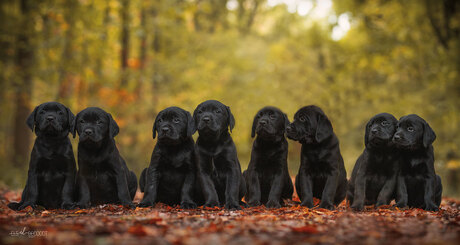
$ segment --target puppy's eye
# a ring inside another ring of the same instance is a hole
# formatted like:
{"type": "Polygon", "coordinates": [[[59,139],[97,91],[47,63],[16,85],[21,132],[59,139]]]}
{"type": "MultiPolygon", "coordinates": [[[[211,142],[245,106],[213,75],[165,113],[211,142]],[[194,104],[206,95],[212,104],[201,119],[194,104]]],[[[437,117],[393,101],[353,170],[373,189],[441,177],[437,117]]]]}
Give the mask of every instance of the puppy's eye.
{"type": "Polygon", "coordinates": [[[97,121],[96,122],[97,125],[99,125],[103,123],[99,120],[97,121]]]}
{"type": "Polygon", "coordinates": [[[305,122],[306,121],[306,117],[304,116],[300,116],[299,119],[301,122],[305,122]]]}
{"type": "Polygon", "coordinates": [[[389,124],[390,123],[386,121],[382,121],[381,124],[383,126],[388,126],[389,124]]]}
{"type": "Polygon", "coordinates": [[[82,123],[86,122],[82,119],[78,122],[82,123]]]}
{"type": "Polygon", "coordinates": [[[221,113],[221,111],[222,110],[218,109],[214,112],[217,113],[221,113]]]}
{"type": "Polygon", "coordinates": [[[412,126],[408,126],[410,127],[407,127],[407,131],[412,132],[414,131],[414,128],[412,126]]]}
{"type": "Polygon", "coordinates": [[[161,117],[159,120],[158,118],[158,122],[161,123],[162,121],[161,117]]]}
{"type": "Polygon", "coordinates": [[[175,123],[179,123],[181,121],[177,118],[174,118],[173,121],[175,123]]]}
{"type": "Polygon", "coordinates": [[[200,110],[198,110],[197,113],[200,114],[203,112],[200,110]]]}
{"type": "Polygon", "coordinates": [[[43,110],[38,113],[40,114],[44,114],[46,112],[43,110]]]}
{"type": "Polygon", "coordinates": [[[269,116],[271,119],[275,119],[276,117],[276,115],[274,114],[270,114],[269,116]]]}

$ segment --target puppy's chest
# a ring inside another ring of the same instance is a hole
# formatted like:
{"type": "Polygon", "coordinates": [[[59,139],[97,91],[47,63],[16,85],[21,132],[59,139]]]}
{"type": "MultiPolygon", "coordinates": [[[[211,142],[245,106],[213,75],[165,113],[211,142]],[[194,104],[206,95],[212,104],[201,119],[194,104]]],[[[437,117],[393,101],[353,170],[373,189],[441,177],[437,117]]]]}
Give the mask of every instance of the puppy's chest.
{"type": "Polygon", "coordinates": [[[409,178],[423,178],[428,176],[429,172],[427,167],[425,163],[423,162],[418,163],[414,165],[413,166],[409,161],[402,164],[401,171],[402,175],[409,178]]]}
{"type": "Polygon", "coordinates": [[[64,162],[67,160],[63,157],[56,157],[52,159],[41,158],[38,162],[37,165],[36,172],[39,177],[43,177],[46,179],[50,178],[63,177],[67,171],[68,165],[64,162]]]}
{"type": "Polygon", "coordinates": [[[187,163],[191,161],[191,153],[189,152],[179,152],[181,153],[169,154],[162,154],[160,158],[160,166],[166,169],[167,168],[179,168],[183,167],[187,165],[187,163]]]}

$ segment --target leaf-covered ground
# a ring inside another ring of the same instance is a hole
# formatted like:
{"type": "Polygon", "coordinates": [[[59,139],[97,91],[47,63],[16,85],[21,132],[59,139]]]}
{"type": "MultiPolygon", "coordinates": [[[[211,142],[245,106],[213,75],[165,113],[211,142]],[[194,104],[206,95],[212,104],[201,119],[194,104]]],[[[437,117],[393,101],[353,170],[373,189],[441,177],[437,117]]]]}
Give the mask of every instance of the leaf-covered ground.
{"type": "MultiPolygon", "coordinates": [[[[221,209],[207,209],[183,210],[159,204],[154,208],[145,208],[127,209],[117,205],[104,205],[89,209],[63,210],[33,210],[29,208],[20,212],[10,211],[6,205],[10,200],[18,200],[20,193],[6,190],[0,190],[0,244],[104,244],[108,243],[125,244],[219,244],[225,243],[232,244],[460,244],[460,201],[444,198],[439,212],[428,212],[418,209],[399,210],[390,206],[376,210],[368,206],[364,212],[351,212],[343,202],[335,212],[318,208],[310,209],[301,207],[294,201],[288,202],[286,207],[278,209],[267,209],[263,207],[246,208],[240,211],[228,211],[221,209]]],[[[137,195],[135,202],[138,202],[141,195],[137,195]]]]}

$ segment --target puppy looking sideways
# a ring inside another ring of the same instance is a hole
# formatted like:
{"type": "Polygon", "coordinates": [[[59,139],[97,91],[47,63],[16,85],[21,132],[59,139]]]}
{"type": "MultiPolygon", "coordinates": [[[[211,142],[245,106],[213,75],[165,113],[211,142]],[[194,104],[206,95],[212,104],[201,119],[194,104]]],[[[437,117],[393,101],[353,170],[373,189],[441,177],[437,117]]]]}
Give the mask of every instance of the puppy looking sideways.
{"type": "Polygon", "coordinates": [[[401,150],[401,167],[397,182],[397,192],[396,205],[401,208],[408,207],[422,208],[429,211],[437,211],[441,202],[442,192],[442,185],[440,177],[436,174],[434,166],[434,152],[432,144],[436,138],[435,133],[426,121],[417,115],[413,114],[400,118],[397,130],[393,138],[394,145],[401,150]]]}
{"type": "Polygon", "coordinates": [[[143,170],[140,179],[140,190],[145,193],[143,199],[139,205],[140,207],[152,206],[157,202],[161,202],[170,205],[176,205],[180,204],[181,208],[186,209],[197,208],[193,198],[195,189],[196,169],[197,160],[192,136],[196,130],[194,120],[189,112],[177,107],[170,107],[163,110],[157,115],[153,128],[153,139],[158,131],[158,140],[153,151],[151,158],[150,166],[143,170]]]}
{"type": "Polygon", "coordinates": [[[393,136],[396,130],[398,120],[392,115],[387,113],[382,113],[376,115],[370,119],[366,126],[365,133],[365,148],[363,152],[356,162],[349,182],[347,198],[350,202],[352,209],[358,211],[363,210],[364,205],[371,205],[375,204],[376,208],[382,205],[388,205],[395,195],[396,180],[399,168],[399,154],[392,141],[393,136]]]}
{"type": "Polygon", "coordinates": [[[100,108],[94,107],[89,107],[78,113],[75,119],[73,133],[77,132],[79,136],[78,151],[78,156],[77,191],[78,199],[77,206],[81,208],[87,208],[90,206],[112,203],[120,204],[131,207],[135,207],[132,202],[137,188],[137,180],[135,174],[129,170],[124,160],[121,156],[116,146],[114,138],[119,132],[119,127],[111,115],[100,108]]]}
{"type": "Polygon", "coordinates": [[[235,145],[229,133],[233,128],[235,124],[234,116],[231,112],[229,107],[216,100],[208,100],[198,105],[193,114],[195,124],[199,134],[196,145],[197,152],[199,156],[198,173],[199,180],[205,200],[204,206],[209,207],[219,206],[224,203],[226,209],[241,209],[240,204],[243,204],[241,200],[246,191],[245,182],[242,176],[240,163],[238,159],[235,145]]]}
{"type": "Polygon", "coordinates": [[[257,136],[253,144],[251,155],[251,159],[247,170],[242,174],[245,178],[247,186],[247,191],[245,199],[250,206],[257,206],[263,204],[268,208],[280,208],[283,199],[291,199],[293,192],[293,185],[289,175],[287,161],[288,147],[288,143],[284,135],[286,127],[289,123],[287,116],[280,109],[273,107],[263,107],[255,116],[252,127],[251,137],[257,136]]]}
{"type": "Polygon", "coordinates": [[[339,142],[333,130],[331,122],[320,108],[313,105],[301,108],[294,114],[294,120],[286,129],[287,137],[293,140],[299,141],[302,145],[301,152],[301,162],[298,174],[296,177],[295,184],[297,192],[301,201],[301,205],[309,208],[313,208],[313,197],[321,199],[319,207],[332,210],[334,209],[334,205],[338,205],[345,198],[347,186],[346,171],[339,147],[339,142]]]}
{"type": "Polygon", "coordinates": [[[65,106],[57,102],[49,102],[38,105],[29,116],[26,122],[29,128],[35,132],[36,138],[31,154],[26,185],[23,191],[20,203],[13,202],[8,204],[8,207],[14,210],[21,210],[29,206],[34,207],[38,205],[48,209],[53,209],[60,208],[69,209],[73,208],[73,198],[76,167],[75,159],[70,141],[68,135],[71,130],[74,119],[73,113],[65,106]]]}

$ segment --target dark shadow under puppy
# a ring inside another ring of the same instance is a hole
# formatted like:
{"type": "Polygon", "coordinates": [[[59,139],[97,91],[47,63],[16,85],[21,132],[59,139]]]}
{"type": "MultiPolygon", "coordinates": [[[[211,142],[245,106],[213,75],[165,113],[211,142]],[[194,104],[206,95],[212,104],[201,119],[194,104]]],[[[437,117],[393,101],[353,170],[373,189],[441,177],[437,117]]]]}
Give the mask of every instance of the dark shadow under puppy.
{"type": "Polygon", "coordinates": [[[235,145],[228,131],[234,129],[235,121],[229,107],[216,100],[209,100],[198,105],[193,114],[196,127],[199,133],[196,145],[197,152],[199,156],[198,173],[199,182],[202,189],[201,192],[204,197],[204,206],[209,207],[219,206],[224,203],[226,209],[241,209],[240,204],[245,205],[241,200],[246,191],[245,182],[242,176],[240,163],[238,159],[235,145]]]}
{"type": "Polygon", "coordinates": [[[78,132],[79,137],[78,150],[78,165],[79,167],[77,175],[77,206],[81,208],[87,208],[92,206],[111,203],[134,207],[132,202],[137,188],[137,179],[135,174],[129,170],[124,160],[121,156],[116,146],[114,138],[119,132],[119,128],[110,114],[99,108],[95,107],[89,107],[78,113],[75,120],[73,133],[78,132]]]}
{"type": "Polygon", "coordinates": [[[153,128],[153,139],[158,131],[158,140],[153,151],[151,158],[150,166],[143,170],[140,179],[140,190],[145,193],[143,199],[139,205],[140,207],[152,206],[157,202],[161,202],[170,205],[180,205],[184,209],[189,209],[196,208],[196,204],[194,200],[196,173],[196,166],[197,162],[192,135],[196,131],[193,119],[189,112],[177,107],[170,107],[163,110],[157,115],[153,128]]]}
{"type": "Polygon", "coordinates": [[[352,209],[358,211],[363,210],[364,205],[374,205],[378,207],[382,205],[388,205],[395,195],[396,180],[399,167],[399,155],[392,142],[393,135],[396,132],[397,120],[393,115],[386,113],[376,114],[367,124],[365,131],[365,148],[363,152],[357,160],[352,173],[348,186],[348,190],[347,197],[351,205],[352,209]]]}
{"type": "Polygon", "coordinates": [[[265,107],[256,114],[253,123],[251,137],[257,136],[253,144],[251,155],[251,159],[247,170],[243,174],[246,181],[247,191],[245,199],[250,206],[258,206],[264,203],[267,208],[280,208],[282,203],[283,199],[291,199],[293,192],[293,185],[289,175],[287,161],[288,147],[288,143],[284,135],[286,126],[290,124],[287,117],[280,109],[273,107],[265,107]]]}
{"type": "Polygon", "coordinates": [[[437,211],[441,202],[442,192],[442,185],[440,177],[435,173],[434,164],[434,154],[432,144],[436,138],[435,133],[426,121],[415,114],[411,114],[401,118],[398,123],[398,128],[393,138],[394,145],[401,150],[401,167],[397,182],[397,194],[396,205],[401,208],[408,207],[420,208],[431,211],[437,211]]]}
{"type": "Polygon", "coordinates": [[[347,187],[346,171],[339,147],[339,142],[334,132],[330,121],[321,109],[313,104],[302,108],[297,111],[294,117],[294,121],[286,128],[287,137],[293,140],[299,141],[302,145],[301,152],[301,162],[298,174],[296,177],[295,184],[297,192],[301,201],[301,205],[309,208],[313,208],[313,197],[321,199],[319,207],[333,210],[335,205],[339,204],[345,199],[347,187]]]}
{"type": "Polygon", "coordinates": [[[60,208],[69,209],[73,208],[73,197],[76,167],[75,159],[70,141],[68,135],[71,129],[74,117],[70,109],[57,102],[48,102],[37,106],[27,119],[27,125],[37,135],[31,154],[26,185],[23,191],[20,203],[13,202],[8,204],[8,207],[14,210],[21,210],[29,206],[34,207],[38,205],[48,209],[53,209],[60,208]]]}

